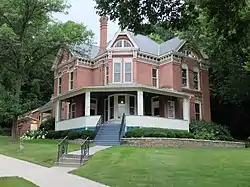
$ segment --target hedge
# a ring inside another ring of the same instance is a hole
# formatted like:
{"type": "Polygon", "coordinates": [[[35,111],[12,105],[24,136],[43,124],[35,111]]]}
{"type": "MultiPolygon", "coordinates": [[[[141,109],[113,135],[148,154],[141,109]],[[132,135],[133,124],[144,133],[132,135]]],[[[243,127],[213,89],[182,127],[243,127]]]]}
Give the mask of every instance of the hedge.
{"type": "Polygon", "coordinates": [[[222,126],[214,123],[213,122],[197,121],[192,121],[190,124],[190,132],[177,130],[173,130],[157,128],[141,128],[135,129],[131,131],[128,131],[125,135],[126,138],[135,137],[156,137],[175,138],[187,138],[200,139],[213,140],[232,141],[234,140],[232,136],[230,134],[229,130],[222,126]]]}
{"type": "Polygon", "coordinates": [[[61,139],[67,136],[70,140],[79,139],[86,139],[88,137],[92,140],[94,137],[94,131],[86,130],[81,131],[77,130],[61,131],[55,131],[51,130],[46,134],[46,138],[49,139],[61,139]]]}

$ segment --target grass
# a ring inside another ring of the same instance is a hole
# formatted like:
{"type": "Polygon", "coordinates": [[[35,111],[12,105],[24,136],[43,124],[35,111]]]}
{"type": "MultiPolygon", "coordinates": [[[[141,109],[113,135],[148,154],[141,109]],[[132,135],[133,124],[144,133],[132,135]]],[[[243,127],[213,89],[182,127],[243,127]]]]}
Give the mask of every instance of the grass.
{"type": "Polygon", "coordinates": [[[3,187],[37,187],[36,185],[30,182],[18,177],[1,177],[0,180],[0,186],[3,187]]]}
{"type": "MultiPolygon", "coordinates": [[[[24,141],[23,143],[24,149],[20,151],[20,142],[13,142],[10,137],[8,137],[0,136],[0,154],[24,160],[37,164],[44,166],[49,167],[53,166],[57,156],[57,151],[59,140],[34,140],[24,141]]],[[[69,151],[73,151],[78,150],[80,149],[80,145],[73,144],[69,144],[69,151]]]]}
{"type": "Polygon", "coordinates": [[[88,178],[111,186],[120,187],[136,186],[141,187],[202,187],[250,187],[250,149],[183,149],[153,148],[119,147],[113,147],[96,154],[88,161],[86,165],[71,173],[88,178]]]}

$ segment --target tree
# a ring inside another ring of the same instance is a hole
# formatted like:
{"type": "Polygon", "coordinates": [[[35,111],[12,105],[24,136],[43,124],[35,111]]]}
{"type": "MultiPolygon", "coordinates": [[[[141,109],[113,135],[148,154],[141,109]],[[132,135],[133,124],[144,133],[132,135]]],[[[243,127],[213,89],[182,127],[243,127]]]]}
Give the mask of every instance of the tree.
{"type": "Polygon", "coordinates": [[[177,30],[179,37],[183,38],[188,40],[190,46],[197,46],[209,55],[210,67],[211,98],[212,106],[212,117],[216,122],[228,125],[236,137],[244,138],[250,134],[250,126],[248,125],[250,109],[250,74],[246,70],[250,70],[250,7],[249,0],[223,0],[219,1],[213,0],[198,0],[176,1],[172,0],[164,1],[160,0],[150,1],[145,1],[137,0],[133,1],[113,0],[96,0],[99,15],[105,14],[109,16],[112,21],[118,20],[121,27],[130,29],[137,33],[141,33],[148,34],[155,33],[152,38],[159,42],[164,40],[162,36],[154,30],[155,25],[159,25],[167,32],[177,30]]]}
{"type": "Polygon", "coordinates": [[[69,47],[77,43],[91,43],[93,34],[82,24],[77,24],[71,21],[64,23],[57,22],[52,19],[52,14],[57,13],[65,13],[68,7],[69,7],[66,0],[2,0],[0,6],[0,69],[2,70],[0,73],[0,87],[1,91],[0,102],[0,119],[5,120],[12,119],[12,137],[16,138],[17,117],[39,103],[39,99],[44,97],[38,94],[41,92],[43,82],[45,76],[49,75],[48,71],[52,64],[52,60],[55,56],[60,48],[64,46],[69,47]]]}

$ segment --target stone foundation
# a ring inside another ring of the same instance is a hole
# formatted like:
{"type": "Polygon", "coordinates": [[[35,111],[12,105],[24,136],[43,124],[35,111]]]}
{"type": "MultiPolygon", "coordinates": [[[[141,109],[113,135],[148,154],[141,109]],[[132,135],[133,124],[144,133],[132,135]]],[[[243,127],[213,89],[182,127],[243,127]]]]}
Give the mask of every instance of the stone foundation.
{"type": "Polygon", "coordinates": [[[243,142],[239,142],[219,141],[203,140],[193,139],[189,139],[169,138],[123,138],[122,141],[123,141],[122,145],[141,147],[160,147],[179,148],[245,148],[245,143],[243,142]]]}

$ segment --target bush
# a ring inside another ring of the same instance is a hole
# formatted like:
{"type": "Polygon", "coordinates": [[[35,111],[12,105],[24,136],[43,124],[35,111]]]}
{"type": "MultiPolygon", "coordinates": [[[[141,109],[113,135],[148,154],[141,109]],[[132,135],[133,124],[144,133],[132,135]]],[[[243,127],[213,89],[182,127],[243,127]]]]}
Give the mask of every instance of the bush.
{"type": "Polygon", "coordinates": [[[130,131],[126,132],[125,137],[129,138],[132,137],[157,137],[174,138],[194,138],[194,135],[191,133],[184,131],[170,130],[166,129],[154,128],[139,128],[141,129],[137,129],[130,131]]]}
{"type": "Polygon", "coordinates": [[[72,130],[73,131],[69,131],[67,135],[70,140],[72,140],[76,139],[81,138],[81,132],[80,131],[72,130]]]}
{"type": "Polygon", "coordinates": [[[48,119],[42,123],[41,124],[39,128],[41,130],[50,131],[51,130],[55,130],[55,117],[54,119],[53,117],[48,119]]]}
{"type": "Polygon", "coordinates": [[[190,132],[194,135],[196,139],[217,140],[229,141],[233,141],[234,140],[232,136],[230,134],[229,130],[221,125],[212,122],[198,121],[192,121],[190,124],[190,132]]]}
{"type": "Polygon", "coordinates": [[[0,135],[3,136],[10,136],[11,134],[11,129],[9,128],[5,128],[7,127],[1,128],[0,126],[0,135]]]}
{"type": "Polygon", "coordinates": [[[23,136],[19,137],[24,140],[28,140],[39,139],[45,139],[45,138],[47,134],[47,132],[45,131],[38,130],[36,131],[27,131],[23,136]]]}
{"type": "Polygon", "coordinates": [[[82,138],[85,139],[86,139],[88,136],[90,140],[93,140],[95,135],[95,132],[90,130],[85,130],[83,131],[82,132],[82,138]]]}

